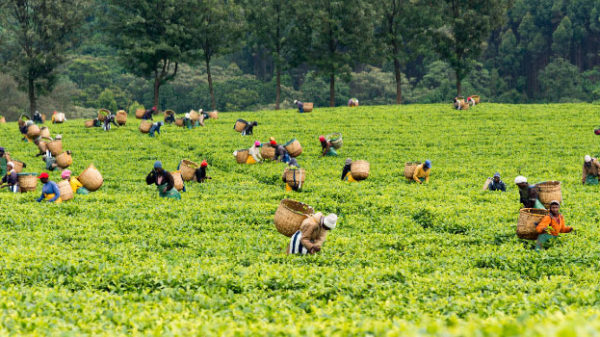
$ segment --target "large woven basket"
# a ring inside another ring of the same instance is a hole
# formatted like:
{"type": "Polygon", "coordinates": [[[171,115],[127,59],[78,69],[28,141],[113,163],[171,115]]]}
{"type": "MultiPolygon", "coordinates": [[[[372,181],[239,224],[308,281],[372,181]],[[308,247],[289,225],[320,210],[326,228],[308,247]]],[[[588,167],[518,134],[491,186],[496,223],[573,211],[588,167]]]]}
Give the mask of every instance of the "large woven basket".
{"type": "Polygon", "coordinates": [[[30,125],[27,130],[27,136],[30,138],[34,138],[40,136],[41,130],[37,125],[33,124],[34,125],[30,125]]]}
{"type": "Polygon", "coordinates": [[[275,157],[275,152],[276,152],[274,147],[268,144],[263,144],[261,148],[261,152],[260,152],[263,159],[274,159],[275,157]]]}
{"type": "Polygon", "coordinates": [[[301,168],[297,169],[286,168],[284,172],[286,181],[287,184],[294,188],[296,188],[301,189],[304,184],[306,176],[305,170],[301,168]]]}
{"type": "Polygon", "coordinates": [[[297,139],[293,139],[284,145],[284,146],[288,152],[291,157],[298,157],[302,152],[302,147],[300,143],[297,139]]]}
{"type": "Polygon", "coordinates": [[[200,117],[199,113],[197,111],[193,110],[191,110],[190,113],[190,119],[193,121],[198,121],[200,117]]]}
{"type": "Polygon", "coordinates": [[[56,162],[59,167],[63,169],[67,168],[72,164],[73,160],[72,161],[72,156],[66,152],[63,152],[56,157],[56,162]]]}
{"type": "Polygon", "coordinates": [[[236,159],[237,163],[241,164],[245,164],[248,158],[249,154],[249,153],[248,149],[239,149],[241,150],[237,150],[236,159]]]}
{"type": "Polygon", "coordinates": [[[246,126],[248,124],[242,120],[238,119],[235,124],[234,127],[235,131],[240,132],[242,132],[246,126]]]}
{"type": "Polygon", "coordinates": [[[215,110],[213,111],[208,112],[208,114],[209,118],[214,119],[218,119],[218,111],[215,110]]]}
{"type": "Polygon", "coordinates": [[[358,161],[353,161],[351,165],[351,174],[354,179],[358,181],[367,179],[369,175],[370,171],[370,163],[364,160],[356,160],[358,161]]]}
{"type": "Polygon", "coordinates": [[[135,115],[137,119],[142,119],[142,117],[143,117],[145,113],[145,109],[143,108],[141,108],[136,110],[135,115]]]}
{"type": "Polygon", "coordinates": [[[127,119],[127,112],[123,110],[119,110],[116,115],[116,121],[118,125],[122,126],[126,125],[127,119]]]}
{"type": "Polygon", "coordinates": [[[54,123],[62,123],[64,122],[66,118],[64,113],[60,112],[57,112],[54,117],[54,123]]]}
{"type": "Polygon", "coordinates": [[[337,149],[341,148],[343,144],[343,141],[341,133],[333,133],[326,136],[326,139],[329,140],[334,148],[337,149]]]}
{"type": "Polygon", "coordinates": [[[25,166],[23,162],[16,160],[10,160],[12,161],[14,165],[14,169],[16,173],[21,173],[23,170],[24,166],[25,166]]]}
{"type": "Polygon", "coordinates": [[[302,223],[306,218],[314,214],[313,208],[303,203],[290,199],[283,199],[274,215],[274,223],[277,230],[282,234],[290,237],[299,230],[302,223]]]}
{"type": "Polygon", "coordinates": [[[175,125],[179,127],[183,127],[184,126],[184,122],[182,118],[179,118],[175,120],[175,125]]]}
{"type": "Polygon", "coordinates": [[[476,104],[478,105],[480,102],[480,96],[478,95],[475,95],[471,96],[471,97],[475,103],[476,104]]]}
{"type": "Polygon", "coordinates": [[[61,181],[57,183],[60,193],[60,197],[62,201],[67,201],[73,199],[74,195],[73,191],[68,180],[62,180],[61,181]]]}
{"type": "Polygon", "coordinates": [[[184,186],[184,182],[180,171],[174,171],[170,173],[172,174],[174,181],[174,187],[179,191],[183,190],[184,186]]]}
{"type": "Polygon", "coordinates": [[[303,108],[304,112],[312,112],[313,110],[313,108],[314,104],[309,102],[310,103],[303,103],[303,108]]]}
{"type": "Polygon", "coordinates": [[[195,172],[196,170],[199,166],[198,164],[189,160],[185,159],[181,161],[180,166],[181,175],[184,181],[190,181],[194,180],[195,176],[195,172]]]}
{"type": "Polygon", "coordinates": [[[164,111],[164,117],[169,117],[167,116],[175,115],[175,112],[172,110],[168,109],[164,111]]]}
{"type": "Polygon", "coordinates": [[[111,114],[111,112],[109,110],[105,109],[101,109],[98,111],[98,115],[97,119],[102,122],[104,121],[107,115],[111,114]]]}
{"type": "Polygon", "coordinates": [[[411,180],[413,180],[413,176],[416,169],[421,163],[422,162],[409,162],[405,163],[404,175],[406,179],[411,180]]]}
{"type": "MultiPolygon", "coordinates": [[[[56,156],[63,152],[62,144],[62,140],[53,140],[53,141],[46,143],[47,149],[51,152],[53,156],[56,156]]],[[[41,141],[40,144],[42,143],[41,141]]]]}
{"type": "Polygon", "coordinates": [[[519,215],[518,222],[516,230],[517,236],[522,239],[535,240],[539,235],[536,230],[537,225],[548,213],[548,211],[543,209],[538,209],[524,208],[519,211],[519,215]]]}
{"type": "Polygon", "coordinates": [[[151,128],[153,123],[148,121],[144,121],[146,120],[142,121],[141,120],[139,128],[140,132],[145,134],[149,132],[151,128]]]}
{"type": "Polygon", "coordinates": [[[95,167],[92,163],[88,168],[87,168],[79,175],[78,180],[82,183],[84,187],[90,191],[96,191],[102,186],[103,182],[103,178],[99,171],[95,167]]]}
{"type": "Polygon", "coordinates": [[[48,149],[48,143],[45,142],[40,140],[37,145],[39,150],[40,150],[40,153],[45,153],[48,149]]]}
{"type": "Polygon", "coordinates": [[[40,128],[40,132],[39,136],[43,138],[51,138],[51,134],[49,128],[44,126],[45,127],[40,128]]]}
{"type": "Polygon", "coordinates": [[[87,120],[84,122],[84,126],[87,128],[90,128],[94,126],[94,121],[92,120],[87,120]]]}
{"type": "Polygon", "coordinates": [[[28,192],[35,191],[37,186],[38,181],[37,177],[37,173],[19,173],[18,176],[18,181],[21,192],[24,193],[28,192]]]}
{"type": "Polygon", "coordinates": [[[537,184],[539,192],[538,194],[540,202],[542,202],[546,208],[550,208],[550,202],[554,200],[558,201],[558,202],[562,203],[561,185],[560,181],[549,181],[537,184]]]}

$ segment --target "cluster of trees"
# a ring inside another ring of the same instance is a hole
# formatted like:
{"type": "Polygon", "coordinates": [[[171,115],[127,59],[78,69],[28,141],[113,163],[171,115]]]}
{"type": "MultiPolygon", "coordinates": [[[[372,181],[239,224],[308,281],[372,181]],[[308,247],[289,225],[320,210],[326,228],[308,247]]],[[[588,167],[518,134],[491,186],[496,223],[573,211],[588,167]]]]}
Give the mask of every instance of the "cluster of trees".
{"type": "Polygon", "coordinates": [[[367,104],[382,104],[447,101],[455,95],[478,93],[488,101],[513,102],[592,101],[600,98],[600,67],[600,2],[595,0],[392,0],[164,0],[6,0],[0,3],[0,89],[0,114],[36,110],[39,100],[44,109],[74,105],[86,107],[112,106],[125,108],[137,101],[179,111],[202,107],[223,110],[278,108],[296,98],[329,106],[341,105],[351,96],[367,104]]]}

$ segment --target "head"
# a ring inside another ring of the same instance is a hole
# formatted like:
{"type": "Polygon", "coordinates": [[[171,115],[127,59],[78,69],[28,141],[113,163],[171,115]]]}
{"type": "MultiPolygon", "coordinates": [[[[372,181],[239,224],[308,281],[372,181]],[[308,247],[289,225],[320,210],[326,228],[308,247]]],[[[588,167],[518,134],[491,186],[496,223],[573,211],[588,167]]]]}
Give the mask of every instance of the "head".
{"type": "Polygon", "coordinates": [[[57,111],[53,111],[53,115],[57,114],[57,111]]]}
{"type": "Polygon", "coordinates": [[[291,158],[288,163],[288,166],[291,167],[299,167],[298,163],[296,159],[297,158],[291,158]]]}
{"type": "Polygon", "coordinates": [[[48,183],[49,179],[49,177],[48,173],[44,172],[37,178],[39,178],[41,182],[45,184],[48,183]]]}
{"type": "Polygon", "coordinates": [[[296,104],[298,103],[298,100],[294,100],[293,103],[296,104]]]}
{"type": "Polygon", "coordinates": [[[520,187],[527,187],[528,185],[527,178],[523,176],[517,176],[515,179],[515,184],[520,187]]]}
{"type": "Polygon", "coordinates": [[[493,181],[495,182],[499,182],[500,180],[500,175],[499,173],[495,173],[493,177],[493,181]]]}
{"type": "Polygon", "coordinates": [[[156,161],[153,166],[154,170],[157,171],[162,171],[163,167],[162,168],[162,163],[160,161],[156,161]]]}
{"type": "Polygon", "coordinates": [[[560,210],[560,202],[556,200],[554,200],[550,202],[550,212],[555,215],[558,215],[560,210]]]}
{"type": "Polygon", "coordinates": [[[424,168],[429,169],[431,168],[432,164],[433,163],[429,160],[426,160],[423,166],[424,168]]]}
{"type": "Polygon", "coordinates": [[[5,153],[5,148],[4,147],[0,147],[0,156],[3,156],[5,153]]]}
{"type": "Polygon", "coordinates": [[[187,119],[190,119],[190,115],[191,117],[190,113],[187,113],[183,116],[187,119]]]}
{"type": "Polygon", "coordinates": [[[600,135],[600,129],[595,129],[594,131],[595,135],[600,135]]]}
{"type": "Polygon", "coordinates": [[[257,147],[261,147],[261,142],[257,140],[254,142],[254,146],[257,147]]]}
{"type": "Polygon", "coordinates": [[[250,124],[253,126],[257,126],[259,124],[255,121],[254,121],[250,124]]]}
{"type": "Polygon", "coordinates": [[[153,106],[151,110],[154,111],[158,110],[157,109],[157,106],[153,106]]]}
{"type": "Polygon", "coordinates": [[[9,162],[5,165],[7,166],[7,170],[10,171],[13,169],[14,169],[14,164],[13,162],[9,162]]]}
{"type": "Polygon", "coordinates": [[[61,174],[61,178],[65,180],[70,179],[72,172],[70,170],[66,169],[64,170],[63,170],[61,174]]]}
{"type": "Polygon", "coordinates": [[[590,155],[586,155],[584,158],[584,162],[586,165],[590,165],[592,161],[592,159],[590,155]]]}
{"type": "Polygon", "coordinates": [[[55,140],[62,140],[62,135],[58,134],[55,136],[55,140]]]}
{"type": "Polygon", "coordinates": [[[277,146],[277,142],[273,139],[271,141],[270,139],[270,144],[271,146],[275,147],[277,146]]]}
{"type": "Polygon", "coordinates": [[[324,217],[323,220],[322,224],[323,228],[327,230],[331,230],[335,229],[337,221],[337,215],[332,213],[324,217]]]}
{"type": "Polygon", "coordinates": [[[200,166],[206,168],[208,165],[207,161],[205,160],[202,161],[200,166]]]}
{"type": "Polygon", "coordinates": [[[352,160],[351,158],[347,158],[345,161],[345,166],[351,165],[352,164],[352,160]]]}
{"type": "Polygon", "coordinates": [[[322,143],[326,141],[326,138],[322,135],[320,136],[319,137],[319,141],[322,143]]]}

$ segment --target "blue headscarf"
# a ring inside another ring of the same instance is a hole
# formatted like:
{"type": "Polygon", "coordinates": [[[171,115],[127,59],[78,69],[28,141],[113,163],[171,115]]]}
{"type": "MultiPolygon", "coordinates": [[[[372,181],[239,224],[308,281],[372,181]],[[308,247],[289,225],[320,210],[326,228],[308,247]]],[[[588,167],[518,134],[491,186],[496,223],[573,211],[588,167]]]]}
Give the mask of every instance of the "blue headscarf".
{"type": "Polygon", "coordinates": [[[426,160],[424,164],[425,167],[427,168],[431,168],[431,166],[432,164],[430,160],[426,160]]]}
{"type": "Polygon", "coordinates": [[[162,163],[160,161],[156,161],[154,164],[154,169],[162,168],[162,163]]]}

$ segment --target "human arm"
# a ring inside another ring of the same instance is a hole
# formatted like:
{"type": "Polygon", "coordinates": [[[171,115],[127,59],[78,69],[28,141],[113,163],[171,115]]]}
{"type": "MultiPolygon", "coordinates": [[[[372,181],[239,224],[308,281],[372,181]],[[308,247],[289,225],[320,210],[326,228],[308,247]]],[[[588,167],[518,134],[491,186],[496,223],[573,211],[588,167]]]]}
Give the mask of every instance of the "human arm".
{"type": "Polygon", "coordinates": [[[312,253],[312,250],[314,246],[310,239],[310,236],[311,238],[313,232],[319,224],[315,224],[312,218],[306,218],[302,223],[300,227],[300,229],[302,236],[300,241],[303,246],[310,252],[312,253]]]}
{"type": "Polygon", "coordinates": [[[430,173],[431,169],[429,169],[425,171],[425,182],[428,183],[429,183],[430,173]]]}
{"type": "Polygon", "coordinates": [[[155,183],[156,180],[155,171],[153,170],[147,175],[146,180],[147,185],[151,185],[151,184],[155,183]]]}
{"type": "Polygon", "coordinates": [[[543,233],[550,224],[551,223],[551,219],[550,216],[546,215],[538,224],[536,227],[536,231],[540,234],[543,233]]]}
{"type": "Polygon", "coordinates": [[[414,171],[413,176],[413,180],[418,183],[420,184],[422,182],[419,179],[419,173],[422,169],[420,164],[414,171]]]}
{"type": "Polygon", "coordinates": [[[164,175],[165,177],[167,182],[167,186],[165,192],[170,190],[173,189],[174,185],[174,179],[170,172],[166,171],[165,170],[164,175]]]}
{"type": "Polygon", "coordinates": [[[341,180],[344,180],[346,176],[351,169],[351,165],[345,165],[342,172],[341,180]]]}
{"type": "Polygon", "coordinates": [[[587,171],[584,163],[582,171],[582,178],[581,180],[582,184],[585,184],[586,176],[587,178],[587,171]]]}
{"type": "Polygon", "coordinates": [[[573,231],[573,228],[571,227],[566,226],[566,223],[562,214],[560,216],[560,220],[563,225],[560,232],[563,233],[568,233],[573,231]]]}
{"type": "Polygon", "coordinates": [[[49,183],[50,185],[51,193],[48,194],[54,194],[54,197],[51,199],[47,201],[49,202],[53,202],[60,198],[60,190],[57,185],[57,184],[51,181],[49,183]]]}
{"type": "Polygon", "coordinates": [[[500,184],[500,190],[504,192],[506,192],[506,185],[505,183],[501,181],[500,184]]]}

